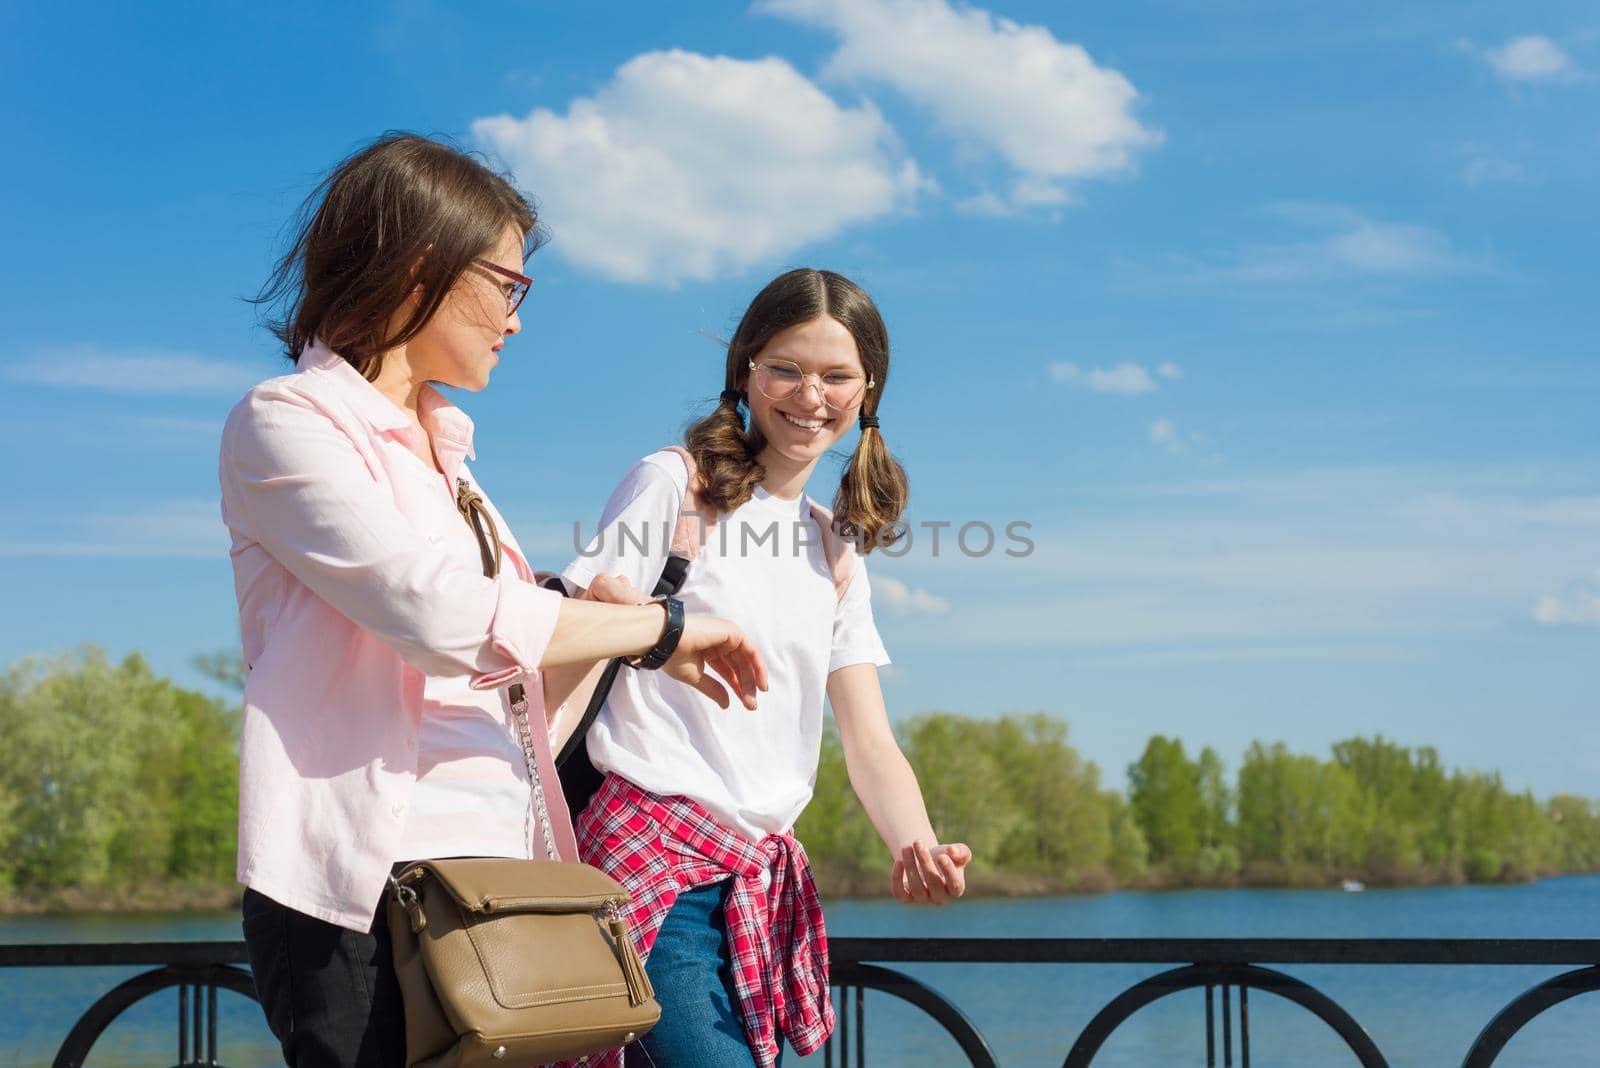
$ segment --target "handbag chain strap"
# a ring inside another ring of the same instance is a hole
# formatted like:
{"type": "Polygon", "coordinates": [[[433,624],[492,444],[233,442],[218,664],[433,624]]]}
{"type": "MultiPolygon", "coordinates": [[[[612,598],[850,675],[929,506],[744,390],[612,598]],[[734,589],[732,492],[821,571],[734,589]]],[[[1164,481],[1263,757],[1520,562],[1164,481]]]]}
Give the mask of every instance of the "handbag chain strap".
{"type": "MultiPolygon", "coordinates": [[[[524,758],[532,795],[532,803],[525,814],[524,837],[531,845],[532,835],[529,823],[536,811],[548,859],[560,860],[549,816],[528,715],[528,702],[523,684],[517,683],[507,689],[510,707],[524,758]]],[[[464,478],[457,478],[456,506],[478,540],[486,577],[497,578],[500,569],[502,550],[495,521],[487,509],[484,499],[464,478]]]]}
{"type": "MultiPolygon", "coordinates": [[[[522,693],[511,705],[529,777],[535,807],[543,836],[547,857],[551,860],[560,860],[555,842],[535,753],[534,744],[529,721],[526,696],[522,693]]],[[[531,834],[526,826],[529,816],[525,816],[525,836],[531,841],[531,834]]]]}

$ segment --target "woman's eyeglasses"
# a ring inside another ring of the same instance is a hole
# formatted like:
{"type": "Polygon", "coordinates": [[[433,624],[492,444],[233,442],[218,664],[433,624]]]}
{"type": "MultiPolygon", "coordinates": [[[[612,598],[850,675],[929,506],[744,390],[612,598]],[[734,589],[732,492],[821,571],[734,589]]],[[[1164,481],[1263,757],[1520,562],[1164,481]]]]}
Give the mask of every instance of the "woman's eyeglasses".
{"type": "Polygon", "coordinates": [[[873,388],[876,382],[851,371],[833,370],[818,374],[805,372],[797,365],[789,361],[764,359],[761,363],[750,362],[751,377],[757,389],[770,400],[782,401],[802,392],[808,380],[814,380],[826,406],[836,412],[841,412],[852,408],[859,403],[865,390],[873,388]]]}
{"type": "Polygon", "coordinates": [[[533,278],[500,266],[490,261],[479,258],[472,262],[509,280],[500,286],[506,298],[507,306],[506,313],[508,317],[514,314],[526,295],[534,280],[533,278]]]}

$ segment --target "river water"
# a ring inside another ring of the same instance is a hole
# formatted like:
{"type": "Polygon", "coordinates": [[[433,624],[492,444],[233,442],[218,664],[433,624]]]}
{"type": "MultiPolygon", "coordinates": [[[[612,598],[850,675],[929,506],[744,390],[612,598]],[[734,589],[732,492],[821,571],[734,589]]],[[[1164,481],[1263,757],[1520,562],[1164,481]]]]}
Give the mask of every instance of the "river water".
{"type": "MultiPolygon", "coordinates": [[[[837,901],[826,905],[832,936],[1145,937],[1600,937],[1600,876],[1571,876],[1525,886],[1368,890],[1246,890],[1108,894],[1103,896],[964,901],[944,909],[916,909],[888,901],[837,901]]],[[[1515,995],[1564,968],[1403,966],[1284,967],[1334,998],[1366,1028],[1395,1068],[1457,1066],[1477,1033],[1515,995]]],[[[1163,968],[1152,966],[930,965],[900,966],[951,999],[985,1035],[1005,1068],[1060,1066],[1078,1031],[1118,991],[1163,968]]],[[[0,1066],[46,1065],[77,1017],[99,996],[137,969],[0,969],[0,1066]]],[[[186,914],[0,918],[0,943],[237,939],[238,923],[232,914],[186,914]]],[[[1205,1064],[1203,997],[1192,992],[1165,999],[1132,1018],[1104,1047],[1095,1068],[1163,1068],[1205,1064]]],[[[1252,1065],[1258,1068],[1340,1068],[1357,1063],[1337,1039],[1304,1011],[1267,994],[1251,998],[1252,1065]]],[[[1497,1068],[1572,1068],[1600,1064],[1600,998],[1599,994],[1573,999],[1537,1019],[1509,1045],[1497,1068]]],[[[884,995],[867,994],[868,1065],[934,1067],[962,1063],[954,1046],[930,1021],[884,995]]],[[[96,1046],[90,1065],[170,1065],[176,1060],[176,992],[169,992],[126,1013],[96,1046]]],[[[224,1063],[234,1068],[278,1063],[273,1043],[253,1004],[225,992],[221,1000],[224,1063]]],[[[821,1064],[821,1055],[801,1060],[790,1055],[784,1064],[821,1064]]]]}

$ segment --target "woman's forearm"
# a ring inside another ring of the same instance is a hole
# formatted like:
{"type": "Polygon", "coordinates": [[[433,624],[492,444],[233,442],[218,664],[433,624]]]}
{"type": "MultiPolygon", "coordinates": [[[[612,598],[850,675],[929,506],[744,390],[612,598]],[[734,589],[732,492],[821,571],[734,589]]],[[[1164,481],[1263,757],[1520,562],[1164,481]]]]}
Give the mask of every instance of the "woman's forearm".
{"type": "MultiPolygon", "coordinates": [[[[557,621],[539,665],[542,670],[579,665],[586,670],[594,661],[621,656],[642,656],[656,645],[665,627],[665,609],[660,604],[630,605],[605,604],[568,598],[561,601],[557,621]]],[[[581,676],[581,672],[568,684],[567,693],[581,676]]]]}

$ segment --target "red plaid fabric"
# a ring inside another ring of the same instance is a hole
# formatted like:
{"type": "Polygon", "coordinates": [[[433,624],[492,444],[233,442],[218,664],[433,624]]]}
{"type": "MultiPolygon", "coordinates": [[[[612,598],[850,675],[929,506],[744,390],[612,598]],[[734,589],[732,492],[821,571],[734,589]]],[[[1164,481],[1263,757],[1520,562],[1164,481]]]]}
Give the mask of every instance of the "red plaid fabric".
{"type": "MultiPolygon", "coordinates": [[[[820,901],[806,854],[792,833],[768,836],[755,843],[723,826],[689,798],[652,795],[618,775],[609,775],[576,824],[581,859],[605,871],[629,890],[633,899],[627,918],[637,949],[647,959],[664,918],[680,894],[732,877],[727,904],[727,927],[737,1007],[757,1066],[769,1068],[777,1061],[779,1029],[801,1056],[821,1048],[836,1022],[829,989],[827,941],[820,901]],[[762,871],[771,872],[771,891],[762,888],[762,871]]],[[[620,1049],[568,1063],[577,1068],[620,1068],[620,1049]]]]}

